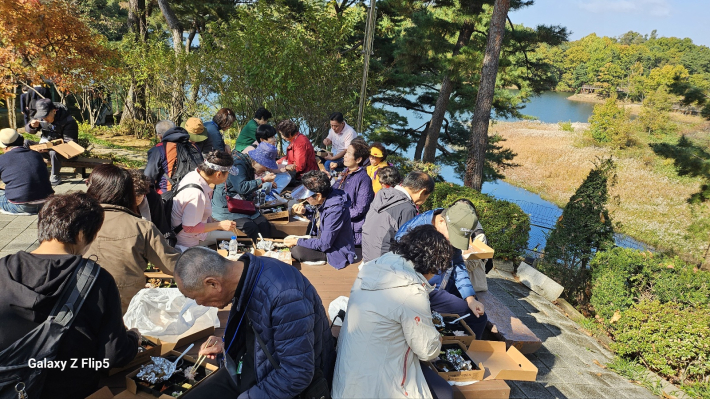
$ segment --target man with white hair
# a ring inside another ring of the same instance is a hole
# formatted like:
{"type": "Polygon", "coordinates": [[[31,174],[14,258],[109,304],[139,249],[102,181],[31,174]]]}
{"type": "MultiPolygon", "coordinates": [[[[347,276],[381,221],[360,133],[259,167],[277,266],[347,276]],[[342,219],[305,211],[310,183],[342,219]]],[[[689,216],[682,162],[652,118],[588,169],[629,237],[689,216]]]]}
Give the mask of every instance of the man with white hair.
{"type": "Polygon", "coordinates": [[[223,337],[209,337],[199,352],[213,359],[222,355],[223,367],[213,376],[187,394],[185,398],[222,397],[245,397],[293,398],[303,394],[308,397],[320,397],[328,394],[335,360],[334,342],[322,302],[315,289],[297,269],[275,259],[245,254],[237,260],[226,259],[214,251],[203,247],[191,247],[183,253],[176,264],[174,275],[179,289],[186,297],[194,299],[199,305],[223,308],[231,303],[232,307],[223,337]]]}

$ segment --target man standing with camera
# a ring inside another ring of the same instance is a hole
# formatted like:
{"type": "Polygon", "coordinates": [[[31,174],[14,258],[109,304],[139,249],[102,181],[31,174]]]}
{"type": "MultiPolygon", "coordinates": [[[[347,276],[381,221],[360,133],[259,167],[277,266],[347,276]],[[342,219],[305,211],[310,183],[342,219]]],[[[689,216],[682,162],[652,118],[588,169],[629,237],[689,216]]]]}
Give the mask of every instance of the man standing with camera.
{"type": "MultiPolygon", "coordinates": [[[[75,119],[70,114],[67,108],[62,103],[54,103],[49,99],[45,98],[36,101],[34,114],[32,115],[29,124],[25,125],[25,129],[28,133],[35,134],[41,130],[41,134],[40,143],[61,139],[65,142],[78,141],[78,125],[75,119]]],[[[51,170],[50,181],[53,186],[61,183],[60,171],[61,169],[61,160],[66,159],[52,150],[48,150],[48,156],[51,162],[51,170]]]]}

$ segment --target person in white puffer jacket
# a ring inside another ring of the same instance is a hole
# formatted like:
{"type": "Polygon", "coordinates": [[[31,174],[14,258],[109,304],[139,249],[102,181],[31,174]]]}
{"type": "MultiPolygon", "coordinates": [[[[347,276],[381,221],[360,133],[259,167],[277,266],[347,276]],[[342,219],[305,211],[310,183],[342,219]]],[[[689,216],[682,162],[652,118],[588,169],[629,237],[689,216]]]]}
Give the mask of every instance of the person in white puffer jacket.
{"type": "Polygon", "coordinates": [[[415,228],[391,246],[392,251],[370,262],[360,271],[351,291],[346,314],[339,336],[337,356],[332,393],[333,398],[443,398],[452,396],[451,387],[434,372],[420,365],[420,361],[432,360],[438,356],[441,348],[441,336],[433,325],[428,293],[432,288],[427,281],[431,276],[450,267],[453,249],[448,240],[431,225],[423,225],[415,228]],[[434,384],[436,395],[432,395],[434,384]]]}

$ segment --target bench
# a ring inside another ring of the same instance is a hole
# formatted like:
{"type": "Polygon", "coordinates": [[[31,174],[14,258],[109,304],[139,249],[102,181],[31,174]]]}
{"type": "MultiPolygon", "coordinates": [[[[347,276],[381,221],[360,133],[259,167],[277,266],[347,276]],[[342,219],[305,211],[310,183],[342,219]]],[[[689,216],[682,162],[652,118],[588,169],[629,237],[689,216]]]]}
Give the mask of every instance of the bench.
{"type": "Polygon", "coordinates": [[[92,169],[97,166],[103,164],[111,164],[114,162],[108,159],[92,158],[79,156],[77,157],[62,161],[62,167],[74,168],[75,170],[79,170],[83,178],[85,178],[89,175],[86,171],[87,167],[92,169]]]}
{"type": "Polygon", "coordinates": [[[484,305],[488,320],[487,332],[489,331],[493,337],[497,340],[506,342],[508,347],[513,346],[524,354],[531,354],[538,350],[542,345],[542,341],[517,317],[502,303],[491,293],[487,292],[476,292],[479,301],[484,305]]]}
{"type": "MultiPolygon", "coordinates": [[[[83,178],[87,178],[89,175],[86,171],[87,168],[93,169],[95,167],[102,164],[113,164],[113,160],[78,156],[71,159],[61,161],[62,167],[73,168],[76,170],[79,170],[83,178]]],[[[51,163],[49,159],[45,159],[45,164],[50,165],[51,163]]]]}

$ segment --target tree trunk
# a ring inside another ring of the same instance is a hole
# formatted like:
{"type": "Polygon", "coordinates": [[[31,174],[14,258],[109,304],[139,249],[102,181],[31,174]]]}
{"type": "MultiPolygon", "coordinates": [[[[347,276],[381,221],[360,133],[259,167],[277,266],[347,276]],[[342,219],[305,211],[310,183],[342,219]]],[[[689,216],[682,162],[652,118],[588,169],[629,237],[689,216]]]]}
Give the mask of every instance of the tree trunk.
{"type": "Polygon", "coordinates": [[[183,110],[185,73],[185,69],[183,57],[183,29],[176,15],[167,0],[158,0],[158,4],[172,34],[173,46],[176,58],[175,67],[175,72],[172,87],[170,119],[178,126],[182,118],[183,110]]]}
{"type": "MultiPolygon", "coordinates": [[[[447,70],[444,74],[439,94],[428,129],[425,130],[426,140],[424,146],[422,161],[431,163],[435,162],[436,153],[441,127],[445,117],[453,87],[451,80],[452,70],[447,70]]],[[[456,43],[452,53],[452,59],[460,54],[461,49],[467,45],[475,29],[475,21],[469,20],[462,25],[456,43]]],[[[469,12],[471,16],[481,14],[483,7],[483,2],[476,1],[469,4],[469,12]]]]}
{"type": "MultiPolygon", "coordinates": [[[[144,82],[139,82],[133,77],[128,95],[126,98],[120,123],[124,125],[135,120],[145,121],[147,105],[146,102],[146,86],[144,82]]],[[[135,35],[135,43],[139,45],[145,43],[147,39],[147,28],[146,17],[147,13],[145,0],[129,0],[128,25],[129,31],[135,35]]]]}
{"type": "Polygon", "coordinates": [[[464,182],[465,185],[480,192],[483,182],[483,174],[485,162],[485,154],[488,142],[488,130],[491,110],[494,93],[501,48],[505,31],[505,26],[507,14],[510,7],[510,0],[496,0],[494,6],[486,49],[483,62],[481,76],[471,128],[471,138],[464,182]]]}
{"type": "Polygon", "coordinates": [[[16,115],[17,117],[16,108],[17,110],[16,101],[16,97],[13,92],[12,94],[7,95],[5,100],[8,113],[8,119],[9,127],[16,130],[17,128],[17,120],[16,115]]]}
{"type": "Polygon", "coordinates": [[[425,127],[421,134],[420,138],[418,139],[417,144],[415,151],[414,160],[417,161],[421,161],[423,151],[427,137],[427,131],[431,122],[432,121],[428,122],[427,122],[425,127]]]}

